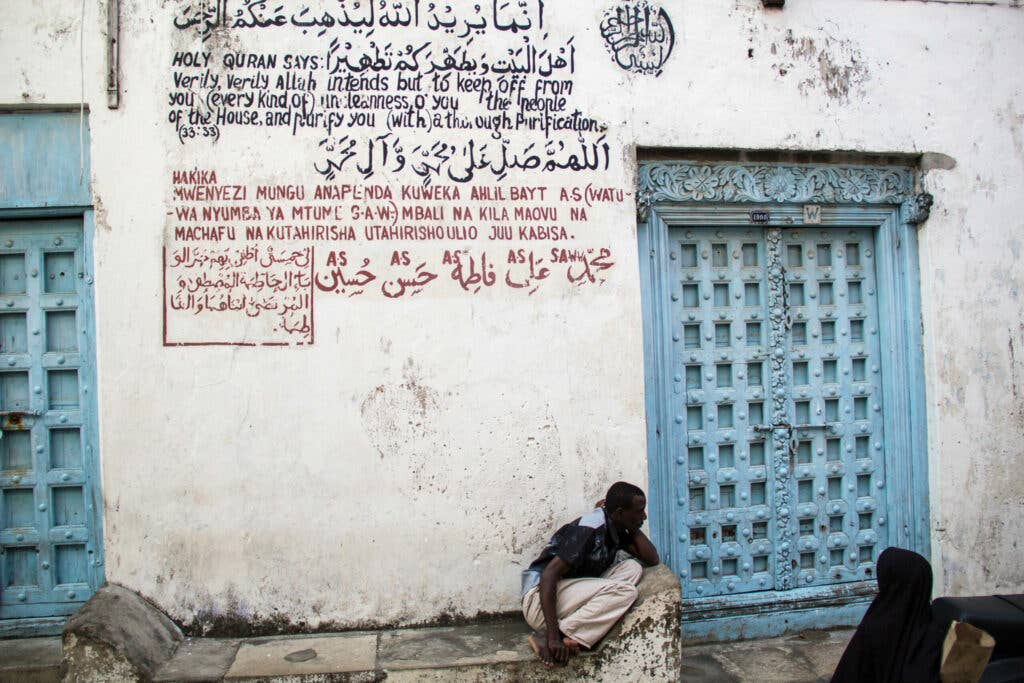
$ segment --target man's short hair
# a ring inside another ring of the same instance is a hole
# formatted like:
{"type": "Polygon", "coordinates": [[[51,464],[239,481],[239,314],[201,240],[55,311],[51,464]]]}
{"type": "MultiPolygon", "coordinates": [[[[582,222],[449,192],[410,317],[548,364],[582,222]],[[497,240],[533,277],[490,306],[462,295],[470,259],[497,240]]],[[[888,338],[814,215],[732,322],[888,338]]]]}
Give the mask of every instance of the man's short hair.
{"type": "Polygon", "coordinates": [[[646,497],[642,489],[630,483],[620,481],[613,484],[609,489],[605,497],[605,507],[608,513],[613,513],[619,509],[628,509],[632,507],[634,498],[638,496],[646,497]]]}

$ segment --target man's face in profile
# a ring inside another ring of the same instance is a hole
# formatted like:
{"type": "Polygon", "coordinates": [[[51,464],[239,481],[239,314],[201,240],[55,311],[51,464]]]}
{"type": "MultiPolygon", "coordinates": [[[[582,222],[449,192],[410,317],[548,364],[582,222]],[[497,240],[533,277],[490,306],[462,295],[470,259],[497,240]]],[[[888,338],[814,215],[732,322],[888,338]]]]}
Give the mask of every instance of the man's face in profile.
{"type": "Polygon", "coordinates": [[[646,497],[638,495],[632,499],[632,506],[620,509],[617,513],[618,519],[616,520],[619,525],[630,532],[635,531],[641,527],[647,518],[646,511],[646,497]]]}

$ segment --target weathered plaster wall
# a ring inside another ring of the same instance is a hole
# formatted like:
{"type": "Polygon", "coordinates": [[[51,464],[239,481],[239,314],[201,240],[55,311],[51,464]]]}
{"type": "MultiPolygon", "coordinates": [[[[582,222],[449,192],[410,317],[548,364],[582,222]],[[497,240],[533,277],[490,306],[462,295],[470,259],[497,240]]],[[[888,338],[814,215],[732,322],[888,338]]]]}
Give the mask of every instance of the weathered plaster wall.
{"type": "MultiPolygon", "coordinates": [[[[573,517],[618,477],[646,483],[640,299],[631,199],[598,207],[576,231],[574,245],[611,249],[615,263],[603,284],[582,287],[551,279],[532,297],[494,287],[469,296],[451,280],[401,301],[317,295],[315,344],[295,347],[164,346],[163,249],[173,242],[173,170],[215,169],[225,182],[269,184],[322,182],[310,169],[318,145],[314,133],[225,129],[216,143],[181,144],[167,118],[173,52],[203,47],[171,26],[178,5],[125,2],[122,7],[122,107],[106,109],[102,35],[105,7],[86,2],[85,81],[92,141],[103,485],[107,577],[150,596],[184,622],[216,615],[346,623],[425,620],[444,614],[515,609],[518,573],[554,525],[573,517]]],[[[920,233],[929,429],[933,557],[940,593],[983,593],[1021,589],[1022,479],[1017,467],[1024,428],[1019,393],[1024,345],[1018,261],[1021,220],[1013,201],[1024,194],[1024,94],[1016,72],[1024,57],[1024,10],[911,2],[789,0],[784,11],[765,11],[757,0],[665,0],[676,29],[676,46],[661,76],[627,74],[611,62],[597,29],[605,4],[547,3],[546,28],[559,39],[576,36],[575,105],[608,125],[611,163],[587,181],[629,191],[634,181],[633,146],[944,153],[957,160],[955,169],[930,171],[923,180],[937,204],[920,233]]],[[[74,104],[79,95],[77,12],[59,3],[13,6],[0,32],[0,104],[74,104]]],[[[230,31],[211,38],[213,50],[300,50],[305,39],[281,32],[270,39],[230,31]]],[[[515,170],[506,183],[557,188],[579,184],[568,170],[539,177],[515,170]]],[[[266,330],[215,322],[217,331],[257,337],[266,330]]],[[[211,329],[171,315],[172,333],[211,329]]],[[[435,257],[448,245],[395,245],[435,257]]],[[[367,245],[367,255],[387,261],[393,245],[367,245]]],[[[403,178],[382,173],[373,182],[398,189],[403,178]]],[[[349,169],[336,182],[364,182],[349,169]]]]}

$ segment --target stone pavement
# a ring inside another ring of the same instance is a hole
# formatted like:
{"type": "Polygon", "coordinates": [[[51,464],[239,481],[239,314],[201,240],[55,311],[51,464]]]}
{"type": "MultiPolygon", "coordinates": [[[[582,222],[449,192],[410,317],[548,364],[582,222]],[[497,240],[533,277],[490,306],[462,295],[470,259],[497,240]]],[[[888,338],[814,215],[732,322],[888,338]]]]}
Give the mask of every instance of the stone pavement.
{"type": "MultiPolygon", "coordinates": [[[[467,627],[245,639],[186,639],[171,660],[162,667],[156,680],[166,682],[273,680],[281,681],[372,680],[450,680],[452,670],[462,669],[476,678],[491,668],[532,660],[521,622],[498,623],[467,627]],[[387,678],[381,679],[382,670],[362,678],[357,672],[374,672],[373,656],[377,655],[387,678]]],[[[827,681],[853,630],[837,631],[812,631],[773,639],[686,646],[682,652],[681,680],[687,683],[806,682],[827,681]]],[[[36,638],[0,641],[0,682],[48,683],[59,680],[60,638],[36,638]]],[[[645,680],[639,671],[636,680],[645,680]]]]}
{"type": "Polygon", "coordinates": [[[764,683],[775,682],[798,683],[827,683],[854,631],[850,629],[831,631],[805,631],[798,634],[771,639],[684,646],[682,650],[681,680],[687,683],[764,683]]]}

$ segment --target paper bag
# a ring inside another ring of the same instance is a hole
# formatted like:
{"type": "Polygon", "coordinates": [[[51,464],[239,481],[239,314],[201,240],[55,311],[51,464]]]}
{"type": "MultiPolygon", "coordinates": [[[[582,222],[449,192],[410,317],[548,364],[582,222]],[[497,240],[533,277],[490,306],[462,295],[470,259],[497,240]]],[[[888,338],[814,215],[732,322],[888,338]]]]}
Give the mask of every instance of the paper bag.
{"type": "Polygon", "coordinates": [[[995,645],[995,639],[984,631],[967,623],[953,621],[943,643],[940,673],[941,683],[978,683],[995,645]]]}

